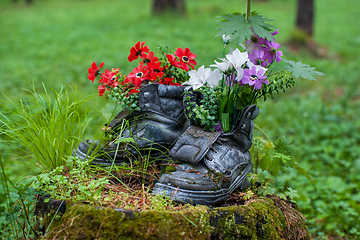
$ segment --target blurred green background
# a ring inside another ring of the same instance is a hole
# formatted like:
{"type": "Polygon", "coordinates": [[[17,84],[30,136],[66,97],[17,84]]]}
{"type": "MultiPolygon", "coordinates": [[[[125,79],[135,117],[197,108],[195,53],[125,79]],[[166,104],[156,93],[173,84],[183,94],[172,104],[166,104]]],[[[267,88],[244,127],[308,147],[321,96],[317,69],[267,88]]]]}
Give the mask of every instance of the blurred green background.
{"type": "MultiPolygon", "coordinates": [[[[297,159],[312,177],[312,183],[292,170],[279,174],[279,178],[284,184],[297,190],[300,196],[297,200],[299,207],[307,219],[308,226],[315,239],[356,239],[360,237],[360,116],[359,112],[360,102],[360,57],[360,0],[315,0],[315,11],[313,39],[317,45],[313,45],[312,52],[303,47],[294,52],[290,46],[295,24],[297,4],[297,0],[270,0],[266,1],[253,1],[252,9],[273,20],[272,24],[281,30],[276,40],[281,44],[285,59],[303,62],[326,74],[313,81],[298,79],[295,86],[285,93],[274,95],[274,99],[261,103],[260,115],[255,122],[274,139],[283,135],[292,138],[297,150],[297,159]]],[[[87,70],[92,62],[105,62],[105,68],[119,67],[126,74],[137,66],[127,61],[130,48],[138,41],[145,41],[154,52],[158,45],[165,45],[172,49],[189,47],[197,56],[198,66],[209,66],[213,61],[222,56],[223,44],[221,38],[215,38],[217,17],[226,13],[245,12],[245,0],[238,1],[210,0],[186,0],[186,16],[173,13],[158,15],[151,14],[151,0],[122,1],[116,0],[34,0],[30,6],[21,1],[14,3],[9,0],[0,0],[0,88],[5,95],[15,101],[28,95],[26,90],[34,87],[39,92],[43,91],[43,83],[47,89],[59,90],[64,85],[69,85],[88,95],[97,95],[97,86],[87,79],[87,70]]],[[[35,173],[27,163],[16,157],[17,146],[11,146],[1,143],[0,147],[4,152],[7,173],[15,180],[35,173]]],[[[85,137],[91,137],[92,129],[107,120],[114,108],[114,103],[95,97],[93,103],[97,114],[85,137]]],[[[4,100],[5,96],[1,94],[0,99],[4,100]]]]}

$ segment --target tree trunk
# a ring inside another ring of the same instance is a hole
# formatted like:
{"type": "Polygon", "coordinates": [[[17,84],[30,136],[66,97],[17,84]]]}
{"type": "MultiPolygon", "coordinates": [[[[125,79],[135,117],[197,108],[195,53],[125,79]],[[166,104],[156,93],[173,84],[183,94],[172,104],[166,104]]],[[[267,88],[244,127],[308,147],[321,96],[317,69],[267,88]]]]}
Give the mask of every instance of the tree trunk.
{"type": "Polygon", "coordinates": [[[298,0],[298,5],[297,20],[296,24],[297,28],[302,30],[308,34],[308,36],[312,36],[313,28],[313,12],[314,14],[313,5],[313,0],[298,0]]]}
{"type": "Polygon", "coordinates": [[[153,0],[153,13],[160,14],[166,11],[167,10],[172,10],[181,14],[184,14],[185,12],[185,4],[184,0],[153,0]]]}
{"type": "MultiPolygon", "coordinates": [[[[32,0],[26,0],[24,1],[28,4],[31,4],[32,2],[32,0]]],[[[19,1],[17,0],[12,0],[12,2],[16,3],[17,2],[19,1]]]]}

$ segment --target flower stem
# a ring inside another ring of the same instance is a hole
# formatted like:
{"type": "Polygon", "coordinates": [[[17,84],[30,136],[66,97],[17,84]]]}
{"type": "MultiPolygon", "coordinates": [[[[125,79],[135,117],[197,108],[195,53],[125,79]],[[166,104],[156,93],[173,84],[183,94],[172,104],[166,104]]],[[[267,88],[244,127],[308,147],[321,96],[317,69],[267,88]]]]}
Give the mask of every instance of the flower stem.
{"type": "Polygon", "coordinates": [[[273,146],[275,147],[274,143],[272,141],[269,137],[260,127],[255,124],[254,123],[254,127],[262,132],[270,142],[272,145],[273,146]]]}
{"type": "Polygon", "coordinates": [[[280,73],[285,72],[285,68],[284,70],[281,70],[274,73],[272,73],[268,76],[272,76],[280,73]]]}
{"type": "Polygon", "coordinates": [[[251,12],[251,0],[246,0],[246,21],[248,21],[249,16],[250,18],[251,12]]]}

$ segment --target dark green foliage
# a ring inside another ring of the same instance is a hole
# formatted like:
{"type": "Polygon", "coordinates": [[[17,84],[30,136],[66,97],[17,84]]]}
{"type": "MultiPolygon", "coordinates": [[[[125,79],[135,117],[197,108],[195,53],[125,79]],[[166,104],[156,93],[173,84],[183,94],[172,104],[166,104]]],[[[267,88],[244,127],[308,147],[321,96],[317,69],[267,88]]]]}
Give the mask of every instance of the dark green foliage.
{"type": "Polygon", "coordinates": [[[118,93],[120,92],[116,90],[119,88],[121,88],[121,86],[117,86],[119,87],[110,88],[110,92],[106,97],[120,105],[123,108],[128,108],[129,111],[140,111],[140,108],[137,103],[138,103],[138,101],[139,95],[135,94],[129,94],[128,92],[124,93],[118,93]]]}
{"type": "Polygon", "coordinates": [[[360,186],[360,163],[359,159],[360,153],[360,136],[359,132],[360,124],[358,117],[360,107],[359,102],[348,102],[348,108],[338,103],[324,104],[317,95],[309,95],[303,98],[298,97],[291,101],[286,97],[285,101],[279,102],[275,105],[270,102],[266,104],[262,111],[263,118],[259,120],[261,126],[267,126],[270,121],[273,125],[264,129],[272,136],[282,135],[293,136],[293,144],[297,147],[296,158],[311,177],[311,181],[298,175],[294,169],[287,169],[284,174],[278,174],[278,180],[284,183],[286,187],[290,187],[297,190],[299,197],[297,202],[301,210],[308,218],[311,232],[329,232],[343,236],[360,236],[359,220],[360,210],[359,206],[360,200],[359,190],[360,186]],[[283,112],[283,114],[269,116],[274,112],[283,112]],[[273,104],[269,108],[267,104],[273,104]]]}
{"type": "Polygon", "coordinates": [[[275,27],[265,22],[270,20],[266,18],[253,12],[249,18],[247,22],[245,18],[241,13],[226,14],[221,17],[225,18],[218,23],[219,29],[218,36],[222,36],[223,34],[228,35],[232,35],[231,41],[235,41],[237,43],[242,43],[245,39],[249,39],[254,33],[261,37],[272,41],[273,37],[269,31],[275,27]]]}
{"type": "Polygon", "coordinates": [[[0,220],[0,232],[3,239],[21,239],[19,238],[29,239],[33,237],[36,231],[33,227],[33,224],[35,220],[34,216],[33,207],[36,200],[37,194],[42,194],[42,192],[34,189],[30,186],[31,182],[25,184],[21,183],[14,183],[11,179],[10,180],[5,172],[2,156],[0,154],[0,161],[1,191],[0,200],[4,199],[5,201],[1,202],[0,208],[1,212],[0,220]]]}
{"type": "Polygon", "coordinates": [[[199,101],[199,105],[192,101],[191,97],[186,90],[184,95],[186,95],[185,100],[190,104],[186,108],[188,115],[189,119],[197,123],[206,130],[214,131],[214,127],[217,123],[218,119],[217,112],[219,107],[213,96],[220,94],[212,88],[203,88],[199,90],[202,94],[203,98],[199,101]]]}
{"type": "Polygon", "coordinates": [[[274,92],[279,93],[280,89],[284,92],[288,89],[294,86],[295,82],[293,78],[289,74],[285,73],[278,76],[271,76],[268,81],[269,81],[269,85],[264,84],[262,88],[257,92],[255,92],[255,98],[257,99],[263,97],[264,101],[267,99],[267,95],[270,95],[272,99],[273,98],[273,94],[274,92]]]}
{"type": "Polygon", "coordinates": [[[255,172],[257,172],[257,168],[260,167],[262,171],[266,171],[270,173],[274,178],[285,168],[293,168],[297,170],[299,174],[304,175],[309,178],[309,177],[304,169],[300,167],[293,157],[295,150],[294,146],[291,144],[291,140],[284,137],[280,137],[275,143],[265,141],[260,139],[255,139],[251,150],[252,156],[252,161],[255,167],[255,172]]]}

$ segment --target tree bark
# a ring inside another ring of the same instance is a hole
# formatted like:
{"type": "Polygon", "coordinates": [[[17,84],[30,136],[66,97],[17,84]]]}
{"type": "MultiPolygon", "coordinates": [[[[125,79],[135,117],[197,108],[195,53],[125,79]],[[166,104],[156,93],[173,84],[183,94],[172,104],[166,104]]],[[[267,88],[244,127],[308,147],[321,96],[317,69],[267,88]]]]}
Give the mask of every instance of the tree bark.
{"type": "Polygon", "coordinates": [[[184,14],[185,12],[185,4],[184,0],[153,0],[153,13],[154,13],[160,14],[168,10],[172,10],[181,14],[184,14]]]}
{"type": "Polygon", "coordinates": [[[310,36],[312,36],[313,30],[313,19],[314,11],[313,4],[313,0],[298,0],[298,5],[297,20],[296,24],[297,28],[302,30],[308,34],[310,36]]]}
{"type": "MultiPolygon", "coordinates": [[[[31,4],[32,2],[32,0],[26,0],[24,1],[28,4],[31,4]]],[[[16,3],[18,0],[12,0],[12,2],[16,3]]]]}

